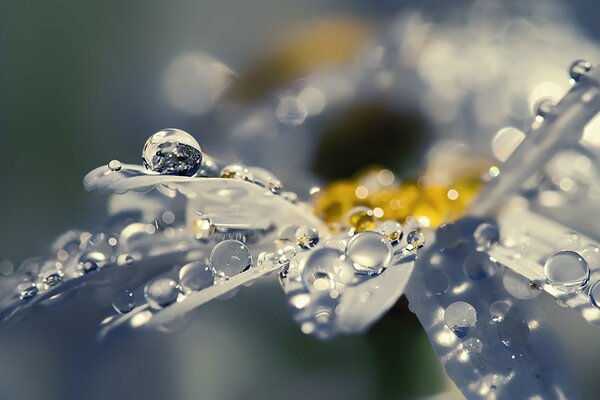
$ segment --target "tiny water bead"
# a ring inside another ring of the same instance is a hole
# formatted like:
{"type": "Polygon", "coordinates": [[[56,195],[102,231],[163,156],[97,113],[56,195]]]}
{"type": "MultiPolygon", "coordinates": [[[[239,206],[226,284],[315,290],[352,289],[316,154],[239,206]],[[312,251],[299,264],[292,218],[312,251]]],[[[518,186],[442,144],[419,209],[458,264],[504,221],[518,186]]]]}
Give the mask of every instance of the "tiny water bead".
{"type": "Polygon", "coordinates": [[[579,81],[582,75],[583,75],[590,71],[593,67],[592,63],[588,61],[584,60],[576,60],[570,65],[569,70],[569,75],[571,79],[575,82],[579,81]]]}
{"type": "Polygon", "coordinates": [[[461,236],[454,224],[449,223],[447,224],[442,224],[436,231],[436,243],[440,248],[444,249],[448,249],[456,247],[461,241],[461,236]]]}
{"type": "Polygon", "coordinates": [[[542,120],[548,116],[552,109],[555,105],[555,101],[553,99],[545,97],[547,98],[542,98],[537,101],[534,106],[534,114],[537,120],[542,120]]]}
{"type": "Polygon", "coordinates": [[[19,296],[20,299],[23,300],[29,299],[35,296],[38,292],[38,288],[36,284],[32,282],[24,282],[26,283],[19,284],[17,287],[17,292],[19,296]]]}
{"type": "Polygon", "coordinates": [[[373,212],[370,208],[362,206],[358,206],[351,210],[348,214],[348,225],[352,228],[357,232],[369,231],[370,230],[375,230],[376,226],[375,216],[373,212]]]}
{"type": "Polygon", "coordinates": [[[478,226],[475,231],[473,236],[478,245],[484,249],[490,249],[499,243],[500,239],[500,233],[497,225],[489,223],[483,223],[478,226]]]}
{"type": "Polygon", "coordinates": [[[491,304],[489,310],[491,318],[494,322],[501,322],[506,316],[509,312],[511,307],[510,304],[504,301],[496,301],[491,304]]]}
{"type": "Polygon", "coordinates": [[[451,304],[445,309],[444,316],[444,321],[446,325],[454,334],[460,338],[465,338],[475,326],[477,321],[477,313],[474,307],[469,303],[461,301],[458,301],[451,304]]]}
{"type": "Polygon", "coordinates": [[[530,331],[527,323],[523,320],[514,316],[504,316],[498,324],[498,335],[503,344],[508,347],[514,347],[521,346],[525,344],[529,335],[530,331]]]}
{"type": "Polygon", "coordinates": [[[425,239],[425,234],[418,229],[415,229],[408,233],[407,238],[407,243],[413,246],[418,249],[419,248],[424,247],[426,238],[425,239]]]}
{"type": "Polygon", "coordinates": [[[393,257],[393,249],[391,243],[384,236],[379,233],[371,231],[356,233],[348,242],[345,254],[348,259],[357,273],[368,275],[377,274],[390,265],[393,257]]]}
{"type": "Polygon", "coordinates": [[[82,254],[79,259],[77,268],[84,274],[91,272],[96,271],[102,268],[106,264],[107,260],[106,256],[104,253],[97,251],[91,251],[82,254]]]}
{"type": "Polygon", "coordinates": [[[303,101],[296,97],[289,96],[281,98],[276,109],[276,117],[282,124],[292,126],[297,126],[302,124],[308,115],[308,111],[303,101]]]}
{"type": "Polygon", "coordinates": [[[590,286],[589,291],[589,299],[593,306],[600,309],[600,281],[596,281],[590,286]]]}
{"type": "Polygon", "coordinates": [[[229,277],[234,276],[249,268],[252,264],[252,256],[250,251],[245,244],[237,240],[231,239],[227,239],[215,245],[211,252],[209,259],[211,266],[217,271],[229,277]]]}
{"type": "Polygon", "coordinates": [[[432,270],[426,273],[425,280],[425,286],[432,294],[439,295],[444,293],[449,287],[450,282],[448,277],[444,271],[438,270],[432,270]]]}
{"type": "Polygon", "coordinates": [[[247,167],[241,164],[228,164],[221,170],[220,175],[221,178],[241,180],[244,181],[253,181],[254,179],[253,175],[247,167]]]}
{"type": "Polygon", "coordinates": [[[211,286],[214,284],[214,274],[212,269],[202,262],[192,262],[182,267],[179,272],[179,284],[181,289],[184,294],[194,291],[198,291],[211,286]]]}
{"type": "Polygon", "coordinates": [[[179,293],[177,282],[173,279],[165,277],[159,277],[149,282],[144,289],[144,296],[149,306],[154,309],[158,310],[176,301],[179,293]]]}
{"type": "Polygon", "coordinates": [[[182,130],[169,128],[160,131],[152,135],[146,142],[143,149],[142,157],[145,168],[155,173],[167,175],[192,176],[196,174],[200,168],[202,160],[202,155],[200,146],[196,140],[188,133],[182,130]]]}
{"type": "Polygon", "coordinates": [[[112,305],[116,312],[123,314],[130,312],[135,307],[135,303],[133,293],[128,290],[121,290],[114,295],[112,305]]]}
{"type": "Polygon", "coordinates": [[[463,270],[468,277],[474,280],[480,280],[492,275],[493,275],[497,266],[496,262],[492,260],[486,252],[482,251],[473,251],[466,256],[463,263],[463,270]]]}
{"type": "Polygon", "coordinates": [[[388,239],[393,246],[398,245],[402,239],[404,235],[402,227],[400,223],[394,220],[389,220],[381,223],[378,227],[378,232],[382,234],[386,239],[388,239]]]}
{"type": "Polygon", "coordinates": [[[61,271],[54,271],[47,273],[43,278],[43,283],[47,285],[49,287],[55,286],[62,282],[63,281],[64,273],[61,271]]]}
{"type": "Polygon", "coordinates": [[[281,181],[277,178],[269,171],[262,168],[255,167],[251,167],[247,170],[252,174],[254,183],[258,184],[259,186],[263,187],[272,193],[277,194],[281,193],[282,189],[282,185],[281,181]]]}
{"type": "Polygon", "coordinates": [[[121,170],[122,169],[122,165],[120,161],[116,160],[112,160],[108,163],[108,167],[111,171],[116,172],[121,170]]]}
{"type": "Polygon", "coordinates": [[[299,264],[302,280],[305,286],[311,290],[322,291],[329,291],[334,289],[337,284],[346,284],[350,283],[354,275],[352,268],[343,258],[344,253],[337,249],[324,247],[316,249],[300,259],[299,264]]]}
{"type": "Polygon", "coordinates": [[[304,249],[309,249],[314,247],[318,244],[320,239],[318,230],[316,228],[308,226],[304,226],[297,229],[295,233],[295,238],[297,245],[304,249]]]}
{"type": "Polygon", "coordinates": [[[544,266],[544,272],[547,282],[558,289],[564,292],[572,292],[579,291],[588,283],[590,272],[589,266],[585,259],[578,253],[570,250],[564,250],[553,254],[547,260],[544,266]]]}

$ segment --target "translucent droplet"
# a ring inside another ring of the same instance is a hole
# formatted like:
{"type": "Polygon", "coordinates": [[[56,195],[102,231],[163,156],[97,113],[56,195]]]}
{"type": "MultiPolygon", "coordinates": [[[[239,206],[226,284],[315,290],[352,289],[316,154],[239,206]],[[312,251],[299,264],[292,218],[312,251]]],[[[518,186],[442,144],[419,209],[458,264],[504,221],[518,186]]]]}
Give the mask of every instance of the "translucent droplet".
{"type": "Polygon", "coordinates": [[[64,275],[62,271],[55,270],[44,274],[43,283],[50,287],[58,285],[60,283],[62,283],[64,275]]]}
{"type": "Polygon", "coordinates": [[[296,233],[299,227],[295,225],[287,225],[282,227],[277,234],[276,244],[282,247],[287,246],[291,244],[297,244],[296,237],[296,233]]]}
{"type": "Polygon", "coordinates": [[[407,238],[407,243],[413,246],[418,249],[419,248],[423,247],[425,244],[425,237],[424,233],[417,229],[415,229],[408,233],[407,238]]]}
{"type": "Polygon", "coordinates": [[[591,302],[595,307],[600,309],[600,281],[596,281],[590,286],[589,291],[589,297],[591,302]]]}
{"type": "Polygon", "coordinates": [[[306,118],[308,114],[307,108],[301,100],[295,97],[287,96],[280,100],[276,110],[276,117],[282,124],[292,126],[297,126],[302,124],[306,118]]]}
{"type": "Polygon", "coordinates": [[[498,335],[503,344],[508,347],[515,347],[520,346],[526,343],[529,333],[529,328],[526,322],[521,319],[511,316],[506,316],[498,323],[498,335]]]}
{"type": "Polygon", "coordinates": [[[369,207],[360,206],[352,209],[348,214],[348,218],[349,226],[357,232],[362,232],[370,230],[375,230],[376,226],[375,218],[373,212],[369,207]]]}
{"type": "Polygon", "coordinates": [[[38,288],[36,284],[32,282],[26,282],[17,286],[17,291],[21,300],[29,299],[35,296],[38,292],[38,288]]]}
{"type": "Polygon", "coordinates": [[[308,226],[304,226],[297,229],[295,233],[295,237],[297,245],[305,249],[309,249],[314,247],[318,244],[319,240],[319,234],[317,229],[313,227],[308,226]]]}
{"type": "Polygon", "coordinates": [[[464,271],[466,275],[470,278],[474,280],[480,280],[492,275],[495,271],[497,264],[489,256],[486,252],[480,251],[473,251],[467,255],[464,261],[463,266],[464,271]]]}
{"type": "Polygon", "coordinates": [[[474,233],[474,237],[478,245],[487,250],[492,248],[497,245],[500,239],[500,233],[498,228],[496,225],[488,223],[484,223],[479,225],[476,229],[474,233]]]}
{"type": "Polygon", "coordinates": [[[378,228],[378,232],[382,234],[386,239],[388,239],[393,246],[398,245],[402,239],[404,234],[401,224],[394,220],[389,220],[381,223],[378,228]]]}
{"type": "Polygon", "coordinates": [[[146,285],[144,289],[144,295],[146,300],[151,308],[158,310],[176,301],[179,293],[177,282],[173,279],[164,277],[160,277],[153,280],[146,285]]]}
{"type": "Polygon", "coordinates": [[[501,322],[506,316],[509,312],[511,307],[507,302],[503,301],[496,301],[490,305],[489,311],[492,319],[495,322],[501,322]]]}
{"type": "Polygon", "coordinates": [[[249,268],[252,264],[252,256],[247,246],[243,243],[237,240],[229,239],[221,242],[214,246],[212,250],[209,258],[211,266],[217,271],[224,274],[229,277],[234,276],[249,268]]]}
{"type": "Polygon", "coordinates": [[[192,262],[182,267],[179,272],[179,285],[184,294],[187,294],[193,291],[198,291],[211,286],[214,284],[214,274],[212,269],[203,263],[199,262],[192,262]]]}
{"type": "Polygon", "coordinates": [[[114,295],[112,305],[116,312],[123,314],[130,312],[135,307],[135,303],[133,293],[128,290],[121,290],[114,295]]]}
{"type": "Polygon", "coordinates": [[[222,169],[220,173],[221,178],[241,180],[244,181],[254,181],[254,178],[252,174],[246,166],[239,164],[229,164],[222,169]]]}
{"type": "Polygon", "coordinates": [[[338,283],[345,284],[349,283],[352,279],[354,275],[352,268],[349,263],[342,259],[343,253],[337,249],[331,248],[319,248],[309,253],[300,260],[299,267],[304,285],[311,290],[322,291],[330,291],[334,289],[338,283]]]}
{"type": "Polygon", "coordinates": [[[460,234],[454,224],[449,223],[447,224],[442,224],[436,231],[436,245],[443,249],[448,249],[456,247],[459,243],[461,239],[460,234]]]}
{"type": "Polygon", "coordinates": [[[506,269],[504,273],[502,282],[504,287],[512,296],[516,298],[525,300],[534,298],[538,296],[542,291],[525,278],[520,275],[509,269],[506,269]]]}
{"type": "Polygon", "coordinates": [[[169,128],[160,131],[152,135],[146,142],[144,146],[142,156],[144,166],[149,170],[156,173],[167,175],[192,176],[196,174],[200,168],[202,160],[202,155],[200,146],[196,140],[189,134],[182,130],[169,128]]]}
{"type": "Polygon", "coordinates": [[[542,98],[537,101],[534,106],[534,113],[537,119],[543,119],[548,116],[555,104],[554,100],[550,98],[542,98]]]}
{"type": "Polygon", "coordinates": [[[430,292],[434,294],[439,295],[443,293],[448,289],[449,285],[449,279],[447,275],[443,271],[439,270],[430,270],[425,276],[425,286],[430,292]]]}
{"type": "Polygon", "coordinates": [[[89,251],[91,252],[86,252],[81,255],[78,262],[78,269],[83,273],[87,273],[91,272],[96,271],[105,266],[107,260],[105,254],[101,252],[97,251],[89,251]]]}
{"type": "Polygon", "coordinates": [[[581,77],[583,75],[590,71],[594,67],[589,61],[583,60],[576,60],[570,65],[569,70],[569,75],[571,79],[576,83],[581,77]]]}
{"type": "Polygon", "coordinates": [[[368,275],[377,274],[390,265],[393,257],[393,249],[391,243],[384,236],[379,233],[371,231],[356,233],[348,242],[345,254],[357,273],[368,275]]]}
{"type": "Polygon", "coordinates": [[[475,327],[477,320],[477,314],[475,308],[469,303],[461,301],[457,301],[449,305],[444,312],[444,319],[445,323],[459,338],[463,338],[470,333],[471,330],[475,327]]]}
{"type": "Polygon", "coordinates": [[[275,194],[278,194],[282,192],[282,185],[281,181],[277,178],[269,171],[262,168],[255,167],[251,167],[247,169],[249,170],[253,177],[253,181],[260,186],[275,194]]]}
{"type": "Polygon", "coordinates": [[[122,165],[120,161],[116,160],[111,160],[108,164],[108,168],[112,171],[117,172],[115,171],[119,171],[122,169],[122,165]]]}
{"type": "Polygon", "coordinates": [[[544,266],[544,271],[547,282],[556,288],[564,292],[572,292],[579,291],[588,283],[590,272],[588,264],[584,258],[576,252],[568,250],[564,250],[553,254],[547,260],[544,266]]]}

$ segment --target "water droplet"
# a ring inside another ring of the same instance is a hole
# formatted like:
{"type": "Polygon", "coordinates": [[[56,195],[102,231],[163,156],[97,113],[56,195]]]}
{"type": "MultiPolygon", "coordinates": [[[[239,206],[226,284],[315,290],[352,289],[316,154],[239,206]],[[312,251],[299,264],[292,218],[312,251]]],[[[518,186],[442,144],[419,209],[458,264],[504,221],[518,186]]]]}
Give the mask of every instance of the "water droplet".
{"type": "Polygon", "coordinates": [[[319,240],[319,234],[317,229],[313,227],[308,226],[304,226],[297,229],[295,233],[295,237],[297,245],[304,249],[309,249],[314,247],[318,244],[319,240]]]}
{"type": "Polygon", "coordinates": [[[276,111],[276,117],[282,124],[292,126],[297,126],[302,124],[308,115],[308,111],[304,103],[298,98],[290,96],[285,96],[279,102],[276,111]]]}
{"type": "Polygon", "coordinates": [[[51,271],[45,274],[44,275],[43,279],[43,283],[50,287],[58,285],[60,283],[62,283],[64,275],[62,271],[56,270],[55,271],[51,271]]]}
{"type": "Polygon", "coordinates": [[[112,171],[114,172],[119,171],[122,169],[122,165],[120,161],[116,160],[111,160],[108,164],[108,168],[112,171]]]}
{"type": "Polygon", "coordinates": [[[500,239],[500,233],[498,227],[494,224],[488,223],[484,223],[479,225],[476,229],[474,233],[474,237],[478,245],[487,250],[492,248],[497,245],[500,239]]]}
{"type": "Polygon", "coordinates": [[[509,312],[511,307],[507,302],[503,301],[496,301],[491,304],[489,310],[491,317],[494,322],[501,322],[506,316],[509,312]]]}
{"type": "Polygon", "coordinates": [[[249,268],[252,264],[252,256],[247,246],[243,243],[237,240],[229,239],[221,242],[214,246],[212,250],[209,258],[211,266],[217,271],[224,274],[229,277],[236,275],[249,268]]]}
{"type": "Polygon", "coordinates": [[[254,178],[252,174],[246,166],[239,164],[229,164],[222,169],[220,173],[221,178],[241,180],[244,181],[254,181],[254,178]]]}
{"type": "Polygon", "coordinates": [[[164,277],[159,277],[149,282],[144,289],[144,295],[146,300],[151,308],[158,310],[176,301],[179,293],[177,282],[173,279],[164,277]]]}
{"type": "Polygon", "coordinates": [[[357,232],[362,232],[371,230],[375,230],[376,226],[375,218],[373,212],[369,207],[359,206],[352,209],[348,214],[348,218],[349,226],[357,232]]]}
{"type": "Polygon", "coordinates": [[[566,293],[580,291],[588,283],[590,272],[588,264],[582,256],[576,252],[568,250],[564,250],[553,254],[547,260],[544,266],[544,272],[548,283],[560,290],[566,293]]]}
{"type": "Polygon", "coordinates": [[[498,327],[498,335],[503,344],[508,347],[515,347],[520,346],[526,343],[529,333],[529,328],[526,322],[521,319],[511,316],[505,316],[499,324],[498,327]]]}
{"type": "Polygon", "coordinates": [[[596,281],[590,286],[589,291],[589,297],[591,302],[593,306],[600,309],[600,281],[596,281]]]}
{"type": "Polygon", "coordinates": [[[277,178],[269,171],[262,168],[255,167],[251,167],[247,169],[252,173],[254,183],[255,183],[271,192],[271,193],[278,194],[282,192],[282,185],[281,181],[277,178]]]}
{"type": "Polygon", "coordinates": [[[436,234],[436,243],[440,248],[444,249],[448,249],[456,247],[459,243],[461,239],[460,234],[458,230],[454,224],[448,223],[450,224],[443,224],[437,229],[436,234]]]}
{"type": "Polygon", "coordinates": [[[428,290],[432,293],[438,295],[442,294],[448,289],[449,285],[449,279],[447,275],[443,271],[437,270],[432,270],[426,273],[425,280],[425,285],[428,290]]]}
{"type": "Polygon", "coordinates": [[[182,267],[179,272],[179,285],[185,295],[193,291],[198,291],[211,286],[214,284],[214,274],[212,269],[203,263],[199,262],[192,262],[182,267]]]}
{"type": "Polygon", "coordinates": [[[590,71],[594,67],[589,61],[583,60],[576,60],[570,65],[569,70],[569,75],[571,79],[576,83],[581,77],[583,75],[590,71]]]}
{"type": "Polygon", "coordinates": [[[549,114],[555,105],[555,101],[550,98],[541,98],[535,103],[534,108],[534,112],[536,119],[540,120],[546,118],[549,114]]]}
{"type": "Polygon", "coordinates": [[[112,305],[116,312],[123,314],[130,312],[135,307],[135,303],[133,293],[128,290],[121,290],[114,295],[112,305]]]}
{"type": "Polygon", "coordinates": [[[600,267],[600,248],[594,244],[590,244],[585,246],[581,252],[581,256],[586,260],[591,269],[595,269],[600,267]]]}
{"type": "Polygon", "coordinates": [[[83,273],[87,273],[91,272],[96,271],[105,266],[107,260],[105,254],[101,252],[97,251],[89,251],[91,252],[86,252],[81,255],[78,262],[78,269],[83,273]]]}
{"type": "Polygon", "coordinates": [[[408,233],[407,238],[407,243],[413,246],[418,249],[419,248],[423,247],[425,244],[425,237],[424,233],[417,229],[415,229],[408,233]]]}
{"type": "Polygon", "coordinates": [[[197,141],[189,134],[182,130],[169,128],[160,131],[152,135],[146,142],[144,146],[142,156],[144,165],[147,169],[156,173],[167,175],[192,176],[200,169],[202,158],[201,148],[197,141]]]}
{"type": "Polygon", "coordinates": [[[390,265],[393,257],[393,249],[391,244],[384,236],[379,233],[371,231],[358,233],[351,238],[348,242],[345,254],[357,273],[368,275],[377,274],[390,265]]]}
{"type": "Polygon", "coordinates": [[[17,287],[17,291],[21,300],[29,299],[33,297],[38,294],[38,289],[36,284],[32,282],[24,282],[26,283],[19,284],[17,287]]]}
{"type": "Polygon", "coordinates": [[[319,248],[307,254],[301,258],[298,265],[301,272],[302,281],[307,288],[318,291],[330,291],[334,289],[338,283],[342,284],[346,284],[350,283],[354,276],[352,266],[346,261],[342,259],[343,253],[337,249],[331,248],[319,248]]]}
{"type": "Polygon", "coordinates": [[[480,280],[492,275],[495,271],[497,265],[489,256],[486,252],[480,251],[473,251],[467,255],[464,261],[463,266],[464,271],[466,275],[470,278],[474,280],[480,280]]]}
{"type": "Polygon", "coordinates": [[[507,268],[504,273],[502,282],[504,287],[512,296],[516,298],[525,300],[534,298],[538,296],[542,291],[534,285],[528,280],[522,276],[507,268]]]}
{"type": "Polygon", "coordinates": [[[276,244],[283,247],[292,244],[297,245],[296,237],[296,233],[299,227],[295,225],[286,225],[280,229],[277,235],[276,244]]]}
{"type": "Polygon", "coordinates": [[[475,355],[481,353],[483,349],[483,345],[480,339],[472,338],[466,340],[462,343],[462,347],[464,351],[471,355],[475,355]]]}
{"type": "Polygon", "coordinates": [[[444,319],[445,323],[459,338],[463,338],[470,333],[471,330],[475,327],[477,320],[477,314],[475,308],[469,303],[461,301],[457,301],[449,305],[444,312],[444,319]]]}
{"type": "Polygon", "coordinates": [[[404,235],[403,230],[401,224],[394,220],[389,220],[381,223],[378,228],[378,232],[381,233],[384,237],[388,239],[393,246],[398,245],[402,239],[404,235]]]}

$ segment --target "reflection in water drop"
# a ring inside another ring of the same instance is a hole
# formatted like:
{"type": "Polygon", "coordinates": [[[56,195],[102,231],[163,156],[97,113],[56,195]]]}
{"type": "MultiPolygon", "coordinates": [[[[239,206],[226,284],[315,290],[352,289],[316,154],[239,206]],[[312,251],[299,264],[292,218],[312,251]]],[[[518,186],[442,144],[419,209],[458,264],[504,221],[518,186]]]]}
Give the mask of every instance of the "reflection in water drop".
{"type": "Polygon", "coordinates": [[[160,277],[153,280],[146,285],[144,289],[144,295],[146,300],[151,308],[158,310],[176,301],[179,292],[176,281],[170,278],[160,277]]]}
{"type": "Polygon", "coordinates": [[[352,268],[347,261],[342,259],[344,254],[340,250],[333,248],[319,248],[309,253],[300,260],[299,267],[301,271],[302,280],[305,286],[311,290],[322,291],[332,291],[338,284],[346,284],[350,283],[354,276],[352,268]]]}
{"type": "Polygon", "coordinates": [[[200,146],[196,140],[188,133],[182,130],[169,128],[170,129],[164,129],[152,135],[146,142],[143,149],[142,156],[144,167],[149,170],[156,173],[166,175],[192,176],[196,174],[200,168],[202,157],[200,146]]]}
{"type": "Polygon", "coordinates": [[[595,307],[600,309],[600,281],[596,281],[590,286],[589,291],[589,297],[591,302],[595,307]]]}
{"type": "Polygon", "coordinates": [[[29,299],[33,297],[38,293],[38,289],[36,284],[32,282],[24,282],[26,283],[19,284],[17,287],[17,292],[21,300],[29,299]]]}
{"type": "Polygon", "coordinates": [[[121,290],[114,295],[112,305],[116,312],[123,314],[130,312],[135,307],[135,303],[133,293],[128,290],[121,290]]]}
{"type": "Polygon", "coordinates": [[[198,291],[213,285],[214,283],[214,274],[211,268],[200,262],[192,262],[182,267],[179,272],[179,284],[180,288],[185,295],[193,291],[198,291]]]}
{"type": "Polygon", "coordinates": [[[457,301],[449,305],[444,312],[444,319],[445,323],[458,337],[463,338],[475,327],[477,320],[477,314],[475,308],[469,303],[461,301],[457,301]]]}
{"type": "Polygon", "coordinates": [[[394,220],[389,220],[381,223],[378,228],[378,232],[381,233],[384,237],[388,239],[393,246],[398,245],[402,239],[404,234],[401,224],[394,220]]]}
{"type": "Polygon", "coordinates": [[[209,258],[211,266],[217,271],[224,274],[229,277],[236,275],[250,267],[252,263],[252,256],[247,246],[238,240],[228,239],[217,244],[212,250],[209,258]]]}
{"type": "Polygon", "coordinates": [[[319,234],[317,229],[313,227],[308,226],[304,226],[297,229],[295,233],[295,237],[297,245],[304,249],[309,249],[314,247],[318,244],[319,240],[319,234]]]}
{"type": "Polygon", "coordinates": [[[112,171],[114,172],[119,171],[122,169],[122,165],[120,161],[116,160],[111,160],[108,164],[108,168],[112,171]]]}
{"type": "Polygon", "coordinates": [[[424,233],[417,229],[415,229],[408,233],[407,238],[407,243],[412,245],[416,248],[420,248],[424,246],[425,244],[425,237],[424,233]]]}
{"type": "Polygon", "coordinates": [[[569,75],[572,80],[576,83],[581,77],[581,76],[590,71],[593,67],[590,61],[582,60],[576,60],[570,65],[569,70],[569,75]]]}
{"type": "Polygon", "coordinates": [[[358,233],[351,238],[348,242],[345,254],[357,273],[368,275],[377,274],[390,265],[393,257],[393,249],[391,243],[384,236],[379,233],[371,231],[358,233]]]}
{"type": "Polygon", "coordinates": [[[544,271],[547,282],[556,288],[564,292],[571,292],[580,291],[588,283],[590,272],[588,264],[582,256],[574,251],[564,250],[551,255],[546,262],[544,266],[544,271]]]}
{"type": "Polygon", "coordinates": [[[241,164],[229,164],[222,169],[220,173],[221,178],[241,180],[244,181],[253,181],[254,177],[247,167],[241,164]]]}

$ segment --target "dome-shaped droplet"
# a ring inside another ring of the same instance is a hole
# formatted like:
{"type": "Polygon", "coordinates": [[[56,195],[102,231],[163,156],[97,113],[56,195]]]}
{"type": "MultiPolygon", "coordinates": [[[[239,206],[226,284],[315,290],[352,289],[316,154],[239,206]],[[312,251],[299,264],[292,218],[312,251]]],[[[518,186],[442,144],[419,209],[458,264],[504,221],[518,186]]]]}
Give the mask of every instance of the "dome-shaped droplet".
{"type": "Polygon", "coordinates": [[[122,169],[122,165],[120,161],[116,160],[111,160],[108,164],[108,168],[112,171],[114,172],[119,171],[122,169]]]}
{"type": "Polygon", "coordinates": [[[358,206],[349,211],[347,215],[348,221],[349,226],[357,232],[369,231],[370,230],[375,230],[376,226],[376,219],[373,212],[370,208],[363,206],[358,206]]]}
{"type": "Polygon", "coordinates": [[[494,322],[499,322],[503,320],[510,311],[510,304],[504,301],[496,301],[491,304],[489,310],[491,317],[494,322]]]}
{"type": "Polygon", "coordinates": [[[552,110],[556,103],[553,99],[549,98],[541,98],[535,103],[534,108],[534,113],[537,119],[543,119],[547,117],[552,110]]]}
{"type": "Polygon", "coordinates": [[[393,246],[399,244],[402,239],[404,235],[403,230],[401,224],[394,220],[389,220],[381,223],[377,228],[378,232],[382,234],[386,239],[388,239],[393,246]]]}
{"type": "Polygon", "coordinates": [[[249,268],[252,264],[252,257],[250,251],[246,245],[238,240],[229,239],[221,242],[214,246],[212,250],[209,258],[211,266],[217,271],[224,274],[229,277],[236,275],[249,268]]]}
{"type": "Polygon", "coordinates": [[[478,226],[475,231],[473,235],[476,241],[479,246],[485,249],[490,249],[497,245],[500,239],[500,233],[497,225],[489,223],[483,223],[478,226]]]}
{"type": "Polygon", "coordinates": [[[36,284],[32,282],[24,282],[26,283],[19,284],[17,287],[17,292],[21,300],[29,299],[35,296],[38,292],[38,288],[36,284]]]}
{"type": "Polygon", "coordinates": [[[436,230],[436,245],[440,248],[444,249],[448,249],[453,248],[457,246],[461,240],[461,237],[459,232],[455,225],[451,223],[443,224],[436,230]]]}
{"type": "Polygon", "coordinates": [[[47,285],[48,287],[52,287],[57,285],[63,282],[64,273],[62,271],[58,270],[52,270],[54,271],[49,271],[43,274],[43,278],[42,279],[43,283],[47,285]]]}
{"type": "Polygon", "coordinates": [[[369,275],[379,273],[390,265],[393,257],[393,249],[391,243],[382,234],[372,231],[368,231],[355,234],[348,242],[346,249],[346,256],[354,268],[357,273],[369,275]]]}
{"type": "Polygon", "coordinates": [[[307,109],[303,101],[296,97],[288,96],[280,100],[276,110],[276,117],[283,125],[296,126],[301,125],[307,117],[308,113],[307,109]]]}
{"type": "Polygon", "coordinates": [[[262,168],[254,167],[249,167],[248,170],[253,176],[253,182],[273,193],[278,194],[282,192],[282,185],[281,181],[277,178],[269,171],[262,168]]]}
{"type": "Polygon", "coordinates": [[[503,344],[508,347],[516,347],[525,344],[529,335],[529,328],[526,322],[514,316],[505,316],[498,324],[498,335],[503,344]]]}
{"type": "Polygon", "coordinates": [[[214,283],[214,273],[212,269],[202,262],[192,262],[182,267],[179,272],[179,285],[184,294],[194,291],[198,291],[213,285],[214,283]]]}
{"type": "Polygon", "coordinates": [[[591,70],[593,66],[589,61],[583,60],[576,60],[570,65],[569,70],[569,75],[572,80],[576,82],[581,78],[581,76],[585,74],[591,70]]]}
{"type": "Polygon", "coordinates": [[[438,270],[432,270],[427,272],[425,276],[425,286],[427,290],[434,294],[438,295],[444,293],[448,289],[449,285],[449,279],[445,272],[438,270]]]}
{"type": "Polygon", "coordinates": [[[169,128],[170,129],[164,129],[152,135],[146,142],[144,146],[142,156],[144,166],[149,170],[156,173],[167,175],[192,176],[196,174],[200,168],[202,160],[202,155],[200,146],[194,137],[182,130],[169,128]]]}
{"type": "Polygon", "coordinates": [[[589,297],[591,302],[595,307],[600,309],[600,281],[596,281],[590,286],[589,291],[589,297]]]}
{"type": "Polygon", "coordinates": [[[128,290],[121,290],[114,295],[112,305],[113,307],[118,313],[123,314],[130,312],[135,307],[135,303],[133,293],[128,290]]]}
{"type": "Polygon", "coordinates": [[[301,272],[301,277],[304,284],[309,290],[324,291],[330,291],[334,289],[338,283],[342,284],[346,284],[350,283],[354,276],[352,268],[346,260],[342,259],[343,253],[337,249],[333,248],[319,248],[307,254],[300,259],[298,266],[301,272]]]}
{"type": "Polygon", "coordinates": [[[220,175],[221,178],[241,180],[244,181],[253,181],[254,179],[253,175],[247,167],[241,164],[228,164],[221,170],[220,175]]]}
{"type": "Polygon", "coordinates": [[[525,300],[534,298],[538,296],[542,291],[534,285],[532,283],[522,276],[517,274],[509,269],[504,270],[503,280],[502,278],[503,285],[507,292],[516,298],[525,300]]]}
{"type": "Polygon", "coordinates": [[[179,293],[177,282],[173,279],[164,277],[160,277],[153,280],[146,285],[144,289],[144,296],[150,307],[158,310],[176,301],[179,293]]]}
{"type": "Polygon", "coordinates": [[[77,267],[80,272],[85,274],[91,272],[98,270],[105,266],[107,259],[105,254],[101,252],[97,251],[91,251],[81,254],[79,259],[77,267]]]}
{"type": "Polygon", "coordinates": [[[576,252],[568,250],[564,250],[553,254],[547,260],[544,266],[544,271],[547,282],[556,288],[564,292],[572,292],[579,291],[588,283],[590,272],[588,264],[584,258],[576,252]]]}
{"type": "Polygon", "coordinates": [[[473,251],[465,257],[463,265],[463,269],[466,275],[470,278],[474,280],[480,280],[486,278],[494,273],[497,265],[495,261],[492,260],[486,252],[482,251],[473,251]]]}
{"type": "Polygon", "coordinates": [[[295,233],[295,237],[297,245],[305,249],[309,249],[315,247],[318,243],[320,238],[318,230],[316,228],[308,226],[304,226],[297,229],[295,233]]]}
{"type": "Polygon", "coordinates": [[[425,242],[425,237],[424,233],[417,229],[415,229],[408,233],[407,238],[407,243],[411,245],[415,248],[420,248],[424,246],[425,242]]]}
{"type": "Polygon", "coordinates": [[[457,301],[449,305],[444,312],[444,321],[447,327],[451,329],[453,333],[462,338],[469,334],[471,330],[475,327],[477,320],[477,314],[475,308],[469,303],[461,301],[457,301]]]}

